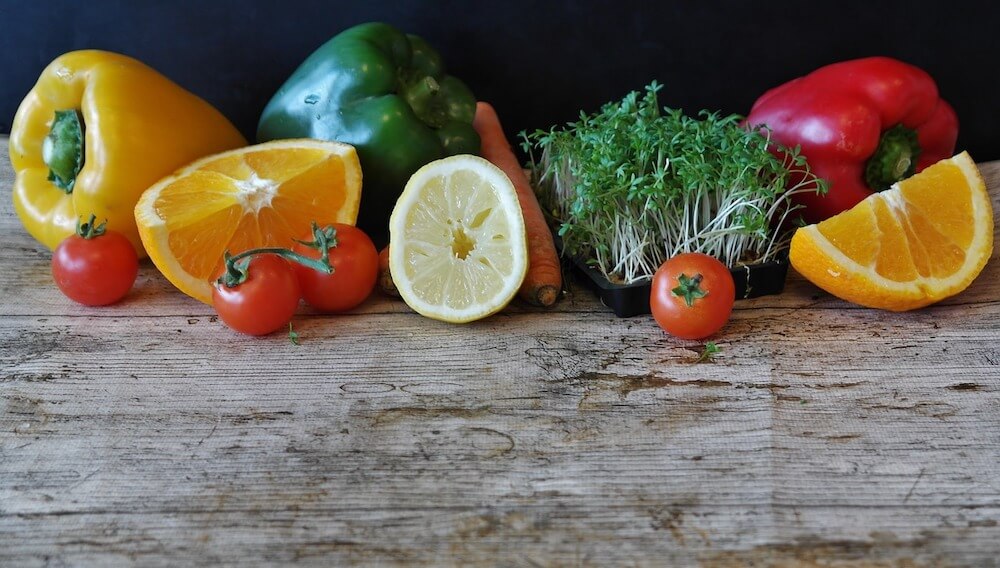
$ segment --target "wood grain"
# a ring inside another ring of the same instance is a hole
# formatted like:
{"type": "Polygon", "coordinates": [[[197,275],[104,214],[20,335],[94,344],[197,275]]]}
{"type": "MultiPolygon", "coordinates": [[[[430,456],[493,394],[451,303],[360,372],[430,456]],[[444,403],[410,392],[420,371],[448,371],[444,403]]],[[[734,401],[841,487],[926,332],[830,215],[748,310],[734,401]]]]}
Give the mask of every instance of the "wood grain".
{"type": "MultiPolygon", "coordinates": [[[[354,313],[327,317],[303,311],[294,322],[303,344],[295,346],[282,334],[257,340],[236,335],[216,321],[210,308],[174,292],[147,263],[128,301],[106,309],[81,308],[62,298],[49,281],[48,254],[24,233],[10,207],[10,164],[0,162],[0,460],[0,566],[344,564],[554,566],[998,566],[1000,537],[1000,264],[995,257],[970,289],[946,302],[913,313],[893,314],[846,305],[792,275],[785,294],[740,303],[719,342],[723,350],[713,363],[695,363],[701,344],[670,339],[647,317],[618,319],[574,283],[554,311],[516,305],[485,321],[457,327],[421,318],[397,301],[374,297],[354,313]]],[[[982,165],[999,211],[1000,162],[982,165]]]]}

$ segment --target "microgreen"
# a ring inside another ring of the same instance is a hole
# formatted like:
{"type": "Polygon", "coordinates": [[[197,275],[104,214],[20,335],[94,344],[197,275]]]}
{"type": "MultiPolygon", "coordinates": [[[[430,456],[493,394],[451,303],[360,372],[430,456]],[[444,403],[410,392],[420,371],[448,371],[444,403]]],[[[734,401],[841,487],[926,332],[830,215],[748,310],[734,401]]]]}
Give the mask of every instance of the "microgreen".
{"type": "Polygon", "coordinates": [[[698,358],[695,362],[698,363],[707,362],[711,362],[714,356],[720,352],[721,352],[721,348],[717,346],[714,342],[707,342],[704,346],[698,358]]]}
{"type": "Polygon", "coordinates": [[[299,338],[299,334],[293,329],[291,321],[288,324],[288,336],[291,343],[296,346],[300,345],[299,338]]]}
{"type": "Polygon", "coordinates": [[[702,112],[695,118],[684,115],[681,110],[659,107],[657,95],[662,86],[653,81],[641,96],[635,90],[616,103],[607,103],[596,114],[581,113],[579,120],[568,125],[521,135],[523,149],[528,153],[533,182],[545,210],[551,213],[566,253],[586,260],[612,282],[629,284],[650,278],[663,261],[682,252],[704,252],[732,267],[772,260],[788,248],[791,215],[797,208],[788,198],[800,192],[826,192],[826,183],[813,175],[798,148],[776,147],[776,154],[768,150],[772,144],[766,129],[744,128],[741,116],[702,112]]]}

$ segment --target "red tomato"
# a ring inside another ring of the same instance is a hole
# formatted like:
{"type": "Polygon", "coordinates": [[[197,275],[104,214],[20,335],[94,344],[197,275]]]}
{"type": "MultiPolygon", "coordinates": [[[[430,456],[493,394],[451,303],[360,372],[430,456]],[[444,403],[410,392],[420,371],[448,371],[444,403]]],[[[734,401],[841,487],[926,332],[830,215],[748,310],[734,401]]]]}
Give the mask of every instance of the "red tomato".
{"type": "Polygon", "coordinates": [[[52,274],[56,284],[65,295],[76,302],[90,306],[99,306],[111,304],[123,298],[133,286],[138,272],[138,259],[134,248],[124,236],[114,231],[106,231],[100,235],[88,238],[77,235],[71,235],[61,242],[53,254],[51,265],[52,274]]]}
{"type": "MultiPolygon", "coordinates": [[[[295,263],[294,268],[299,280],[303,298],[310,305],[321,312],[338,312],[351,309],[362,303],[372,293],[378,274],[378,253],[371,239],[361,230],[353,226],[344,224],[333,224],[336,234],[337,245],[329,249],[329,261],[334,270],[332,274],[326,274],[314,269],[295,263]]],[[[293,251],[312,258],[320,258],[320,253],[317,249],[296,242],[293,251]]],[[[311,234],[301,240],[312,241],[311,234]]]]}
{"type": "Polygon", "coordinates": [[[251,257],[247,270],[247,280],[232,288],[216,281],[213,286],[213,305],[224,323],[234,330],[251,335],[265,335],[286,327],[291,320],[297,308],[300,298],[299,284],[294,271],[287,261],[273,254],[265,254],[251,257]]]}
{"type": "Polygon", "coordinates": [[[652,281],[650,305],[653,316],[661,328],[668,333],[683,339],[700,339],[710,336],[722,328],[729,319],[735,299],[735,286],[730,270],[717,259],[701,253],[684,253],[667,260],[656,272],[652,281]]]}

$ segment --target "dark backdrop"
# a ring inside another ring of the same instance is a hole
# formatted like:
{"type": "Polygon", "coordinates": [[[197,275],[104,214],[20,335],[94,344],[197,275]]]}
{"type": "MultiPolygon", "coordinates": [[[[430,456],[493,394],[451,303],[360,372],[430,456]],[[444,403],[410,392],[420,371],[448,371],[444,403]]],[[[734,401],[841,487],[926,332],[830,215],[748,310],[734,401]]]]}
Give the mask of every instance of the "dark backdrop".
{"type": "Polygon", "coordinates": [[[0,132],[8,132],[15,109],[44,66],[59,54],[77,48],[104,48],[135,56],[214,104],[252,138],[258,114],[274,90],[311,51],[342,29],[365,21],[382,20],[423,36],[442,53],[452,73],[464,79],[480,99],[494,102],[509,134],[566,121],[656,79],[665,85],[660,102],[692,112],[705,108],[745,114],[757,96],[766,89],[828,62],[876,54],[893,56],[925,68],[936,78],[943,96],[955,106],[961,121],[959,145],[980,161],[1000,158],[1000,135],[997,131],[998,94],[994,78],[1000,54],[992,3],[933,3],[933,10],[916,2],[583,2],[556,0],[548,2],[396,2],[377,0],[331,1],[144,1],[0,0],[0,132]]]}

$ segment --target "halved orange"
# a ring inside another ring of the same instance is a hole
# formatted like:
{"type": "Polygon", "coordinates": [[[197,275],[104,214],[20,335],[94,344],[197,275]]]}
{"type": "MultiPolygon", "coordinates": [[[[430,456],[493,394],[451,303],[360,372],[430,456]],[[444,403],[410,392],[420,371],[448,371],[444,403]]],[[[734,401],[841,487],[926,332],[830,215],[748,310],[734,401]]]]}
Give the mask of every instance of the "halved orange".
{"type": "Polygon", "coordinates": [[[808,280],[839,298],[865,306],[900,311],[923,307],[965,290],[984,268],[993,251],[994,222],[991,202],[982,178],[968,152],[940,162],[880,193],[875,193],[851,209],[820,223],[797,229],[791,242],[790,259],[792,266],[808,280]]]}
{"type": "Polygon", "coordinates": [[[182,292],[205,303],[211,303],[211,280],[221,268],[225,250],[235,254],[246,249],[264,246],[291,246],[293,239],[307,237],[312,222],[355,224],[358,212],[362,180],[361,167],[354,147],[346,144],[308,139],[295,139],[264,143],[206,157],[161,180],[146,190],[136,205],[135,214],[141,240],[150,258],[164,276],[182,292]]]}

